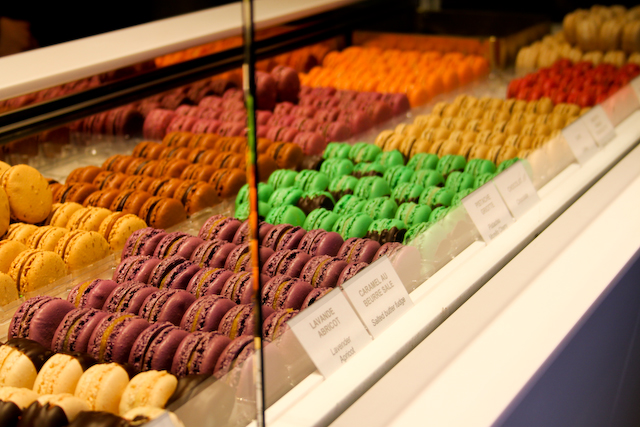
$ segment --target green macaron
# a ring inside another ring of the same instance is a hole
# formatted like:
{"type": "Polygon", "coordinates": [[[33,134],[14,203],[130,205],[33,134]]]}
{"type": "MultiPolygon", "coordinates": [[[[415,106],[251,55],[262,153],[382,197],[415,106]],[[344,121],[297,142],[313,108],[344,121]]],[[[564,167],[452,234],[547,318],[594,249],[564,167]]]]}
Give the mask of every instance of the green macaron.
{"type": "Polygon", "coordinates": [[[407,166],[417,171],[422,170],[435,170],[437,166],[439,159],[436,154],[426,153],[417,153],[411,158],[407,164],[407,166]]]}
{"type": "Polygon", "coordinates": [[[496,175],[492,173],[483,173],[475,177],[472,189],[476,189],[482,186],[493,179],[496,175]]]}
{"type": "Polygon", "coordinates": [[[499,164],[496,170],[496,173],[500,173],[512,165],[516,162],[520,160],[518,157],[506,160],[499,164]]]}
{"type": "Polygon", "coordinates": [[[386,180],[381,177],[375,176],[361,177],[354,191],[354,195],[355,195],[364,199],[369,199],[378,197],[389,196],[391,192],[390,186],[386,180]]]}
{"type": "Polygon", "coordinates": [[[397,212],[396,210],[395,218],[402,220],[409,228],[417,224],[428,221],[432,210],[428,205],[409,202],[410,203],[404,203],[399,206],[397,212]]]}
{"type": "Polygon", "coordinates": [[[360,142],[353,145],[349,153],[349,158],[355,163],[369,162],[373,162],[382,151],[378,146],[364,142],[360,142]]]}
{"type": "Polygon", "coordinates": [[[338,218],[334,225],[332,230],[340,234],[345,240],[352,237],[357,237],[361,238],[366,236],[369,226],[373,221],[371,217],[361,212],[354,212],[352,213],[343,215],[338,218]]]}
{"type": "Polygon", "coordinates": [[[430,216],[429,221],[433,223],[437,222],[438,221],[444,217],[449,212],[450,208],[447,206],[441,206],[434,209],[433,210],[430,216]]]}
{"type": "Polygon", "coordinates": [[[355,177],[372,176],[381,176],[385,173],[386,169],[381,163],[377,162],[362,162],[356,164],[352,173],[355,177]]]}
{"type": "Polygon", "coordinates": [[[410,227],[405,234],[403,241],[404,244],[406,245],[410,243],[416,238],[418,237],[431,227],[434,224],[431,222],[423,222],[410,227]]]}
{"type": "Polygon", "coordinates": [[[451,207],[455,207],[460,205],[462,203],[462,199],[470,194],[475,190],[473,189],[466,189],[456,193],[451,202],[451,207]]]}
{"type": "Polygon", "coordinates": [[[410,202],[418,202],[423,191],[424,191],[424,187],[418,184],[414,184],[410,182],[405,182],[397,186],[392,190],[391,197],[399,204],[410,202]]]}
{"type": "Polygon", "coordinates": [[[306,218],[304,213],[301,209],[296,206],[289,205],[285,205],[272,208],[266,218],[266,222],[273,224],[289,224],[295,226],[303,226],[306,218]]]}
{"type": "Polygon", "coordinates": [[[382,244],[390,242],[402,242],[407,231],[407,228],[404,222],[398,219],[393,218],[391,219],[384,219],[374,220],[370,225],[366,237],[373,240],[377,241],[382,244]]]}
{"type": "Polygon", "coordinates": [[[313,210],[307,217],[302,227],[306,230],[312,230],[317,229],[332,230],[335,223],[339,217],[339,215],[329,210],[322,208],[313,210]]]}
{"type": "Polygon", "coordinates": [[[415,173],[414,170],[406,166],[394,166],[387,169],[383,176],[383,177],[389,184],[392,189],[403,183],[411,182],[415,173]]]}
{"type": "Polygon", "coordinates": [[[392,198],[388,197],[379,197],[368,200],[361,211],[368,215],[374,220],[389,218],[394,218],[398,205],[392,198]]]}
{"type": "Polygon", "coordinates": [[[293,187],[285,188],[276,189],[272,194],[268,200],[269,205],[273,207],[277,207],[285,205],[296,205],[303,195],[304,191],[300,189],[293,187]]]}
{"type": "Polygon", "coordinates": [[[299,172],[295,178],[295,182],[294,186],[301,189],[305,191],[312,191],[310,190],[322,191],[326,190],[328,186],[330,180],[328,175],[322,172],[317,171],[313,170],[304,170],[299,172]]]}
{"type": "Polygon", "coordinates": [[[346,143],[336,142],[330,142],[326,147],[323,154],[323,158],[327,159],[334,158],[344,158],[344,159],[348,158],[351,149],[351,145],[346,143]]]}
{"type": "Polygon", "coordinates": [[[349,213],[362,211],[367,200],[351,194],[349,194],[340,198],[334,207],[333,211],[339,215],[343,215],[349,213]]]}
{"type": "Polygon", "coordinates": [[[464,172],[456,171],[452,171],[449,175],[446,180],[445,184],[445,188],[452,190],[453,192],[457,192],[467,188],[473,188],[475,178],[472,174],[464,172]]]}
{"type": "Polygon", "coordinates": [[[320,172],[324,173],[332,179],[340,176],[349,175],[353,172],[354,166],[351,160],[342,158],[329,158],[323,162],[320,168],[320,172]]]}
{"type": "MultiPolygon", "coordinates": [[[[264,202],[268,202],[269,198],[273,194],[274,190],[273,186],[268,183],[262,183],[258,183],[257,193],[258,191],[258,200],[264,202]]],[[[236,198],[236,208],[242,204],[249,201],[249,189],[248,184],[245,184],[239,191],[236,198]]]]}
{"type": "Polygon", "coordinates": [[[496,172],[496,167],[494,163],[489,160],[477,158],[478,159],[473,159],[467,162],[464,171],[473,175],[476,176],[483,173],[492,173],[492,174],[496,172]]]}
{"type": "Polygon", "coordinates": [[[411,181],[413,183],[422,185],[423,187],[432,186],[444,186],[445,182],[444,178],[441,173],[440,173],[435,170],[426,169],[422,169],[415,172],[415,173],[411,181]]]}
{"type": "Polygon", "coordinates": [[[268,183],[275,189],[291,187],[294,185],[296,176],[297,176],[298,172],[287,169],[279,169],[272,173],[268,179],[268,183]]]}
{"type": "Polygon", "coordinates": [[[331,180],[328,186],[328,191],[334,195],[334,198],[338,199],[347,194],[353,194],[353,193],[358,182],[358,178],[348,175],[337,177],[331,180]]]}
{"type": "Polygon", "coordinates": [[[377,163],[378,162],[387,168],[394,166],[401,166],[405,164],[404,158],[402,154],[399,150],[394,150],[390,151],[381,152],[376,158],[377,163]]]}
{"type": "Polygon", "coordinates": [[[459,155],[453,155],[449,154],[441,157],[436,168],[436,170],[446,177],[453,171],[463,171],[466,165],[466,161],[464,157],[459,155]]]}
{"type": "Polygon", "coordinates": [[[440,206],[450,206],[451,201],[455,194],[452,190],[435,186],[431,186],[426,188],[420,196],[419,201],[420,204],[424,204],[428,206],[432,209],[436,208],[440,206]]]}
{"type": "MultiPolygon", "coordinates": [[[[242,221],[246,220],[249,216],[250,210],[250,204],[248,201],[242,203],[236,207],[235,213],[235,217],[242,221]]],[[[262,201],[258,201],[258,208],[259,216],[263,218],[267,217],[272,207],[267,203],[262,201]]]]}

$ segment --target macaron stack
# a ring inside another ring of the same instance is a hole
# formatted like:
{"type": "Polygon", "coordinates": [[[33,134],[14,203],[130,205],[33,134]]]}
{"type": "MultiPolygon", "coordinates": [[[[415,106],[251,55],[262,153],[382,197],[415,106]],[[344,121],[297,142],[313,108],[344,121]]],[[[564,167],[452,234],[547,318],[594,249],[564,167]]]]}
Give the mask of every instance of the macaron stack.
{"type": "Polygon", "coordinates": [[[551,66],[557,59],[568,59],[574,62],[589,61],[595,64],[607,63],[619,67],[627,63],[633,63],[640,64],[640,7],[635,7],[628,9],[620,5],[608,6],[594,5],[588,10],[580,9],[568,14],[563,18],[563,30],[519,50],[515,64],[517,69],[533,69],[551,66]]]}
{"type": "Polygon", "coordinates": [[[489,72],[489,64],[485,58],[475,55],[468,55],[458,52],[442,53],[436,50],[420,52],[416,49],[405,51],[375,47],[351,46],[340,52],[334,51],[326,55],[321,66],[315,67],[306,74],[300,74],[300,80],[303,85],[314,87],[333,87],[343,90],[352,90],[390,94],[403,94],[413,107],[423,104],[438,94],[445,93],[485,75],[489,72]]]}
{"type": "MultiPolygon", "coordinates": [[[[191,390],[185,383],[165,371],[151,370],[137,374],[116,363],[101,364],[85,353],[76,352],[72,354],[54,353],[36,341],[20,338],[13,338],[0,346],[0,403],[3,425],[14,426],[52,426],[103,425],[94,423],[100,419],[111,422],[117,421],[118,426],[140,425],[168,412],[163,409],[172,402],[189,396],[191,390]]],[[[175,414],[168,413],[175,426],[183,425],[175,414]]],[[[203,377],[195,382],[203,382],[203,377]]]]}
{"type": "Polygon", "coordinates": [[[478,158],[492,161],[498,165],[504,161],[515,157],[526,158],[533,151],[560,134],[561,129],[573,122],[580,115],[586,112],[588,108],[581,109],[578,105],[562,103],[554,105],[551,99],[545,97],[532,101],[513,99],[504,100],[495,98],[484,97],[479,99],[469,95],[459,95],[452,103],[442,102],[435,105],[430,114],[417,116],[411,124],[400,124],[393,130],[386,130],[380,133],[374,143],[385,151],[398,150],[409,160],[417,153],[431,153],[441,157],[445,155],[460,155],[469,160],[478,158]]]}

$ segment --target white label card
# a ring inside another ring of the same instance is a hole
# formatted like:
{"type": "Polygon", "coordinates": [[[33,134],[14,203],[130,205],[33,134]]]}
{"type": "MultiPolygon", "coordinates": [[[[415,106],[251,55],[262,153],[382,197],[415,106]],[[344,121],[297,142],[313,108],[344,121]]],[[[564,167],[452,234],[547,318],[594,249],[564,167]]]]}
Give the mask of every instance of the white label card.
{"type": "Polygon", "coordinates": [[[509,227],[514,220],[493,182],[488,182],[463,199],[462,203],[486,243],[488,243],[509,227]]]}
{"type": "Polygon", "coordinates": [[[336,288],[296,316],[287,322],[297,338],[322,375],[326,378],[338,369],[354,355],[365,347],[372,339],[340,288],[336,288]]]}
{"type": "Polygon", "coordinates": [[[513,216],[517,219],[521,217],[532,207],[539,202],[539,198],[531,180],[522,162],[518,161],[496,176],[493,180],[499,192],[513,216]]]}
{"type": "Polygon", "coordinates": [[[388,258],[384,256],[360,272],[353,278],[342,285],[344,292],[372,336],[376,338],[388,327],[412,308],[413,304],[405,287],[388,258]]]}
{"type": "Polygon", "coordinates": [[[640,104],[638,98],[630,84],[628,84],[621,88],[615,93],[601,104],[602,108],[604,109],[612,124],[616,126],[620,123],[640,107],[640,104]]]}
{"type": "Polygon", "coordinates": [[[597,152],[597,147],[594,139],[588,130],[583,120],[577,120],[561,131],[571,150],[578,161],[581,164],[588,160],[593,155],[597,152]]]}
{"type": "MultiPolygon", "coordinates": [[[[608,116],[600,105],[596,105],[591,110],[586,113],[578,120],[575,122],[583,122],[595,141],[599,146],[603,146],[615,137],[615,130],[608,116]]],[[[614,99],[612,97],[608,99],[614,99]]]]}

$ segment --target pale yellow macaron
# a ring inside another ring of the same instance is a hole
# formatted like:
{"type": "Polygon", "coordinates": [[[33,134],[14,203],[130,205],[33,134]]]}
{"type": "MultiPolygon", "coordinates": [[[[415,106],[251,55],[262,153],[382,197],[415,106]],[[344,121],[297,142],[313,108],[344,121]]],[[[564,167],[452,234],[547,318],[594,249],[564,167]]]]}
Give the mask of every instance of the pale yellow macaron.
{"type": "Polygon", "coordinates": [[[98,364],[91,367],[84,372],[77,385],[75,392],[75,396],[88,402],[90,406],[90,410],[97,411],[106,411],[115,414],[119,414],[119,406],[122,394],[129,381],[129,377],[126,371],[119,364],[113,363],[106,364],[98,364]]]}
{"type": "MultiPolygon", "coordinates": [[[[7,387],[22,387],[32,389],[37,373],[36,368],[31,359],[22,352],[11,346],[6,344],[0,346],[0,373],[0,391],[7,387]]],[[[0,400],[3,400],[1,394],[0,400]]]]}
{"type": "Polygon", "coordinates": [[[149,406],[159,408],[164,408],[169,399],[175,391],[177,386],[177,378],[173,375],[165,371],[161,371],[149,370],[151,371],[142,372],[133,377],[124,390],[119,406],[120,414],[123,415],[132,409],[138,407],[149,406]]]}
{"type": "Polygon", "coordinates": [[[69,393],[62,393],[58,394],[41,395],[36,401],[45,407],[58,406],[63,410],[69,423],[73,422],[77,417],[80,412],[86,411],[90,411],[89,405],[86,401],[75,396],[69,393]]]}
{"type": "Polygon", "coordinates": [[[47,360],[40,370],[34,382],[33,390],[41,395],[69,393],[73,394],[76,388],[78,382],[84,371],[78,359],[69,355],[58,353],[47,360]]]}
{"type": "Polygon", "coordinates": [[[35,401],[38,397],[37,393],[34,392],[27,387],[24,388],[20,387],[10,386],[5,387],[0,387],[0,401],[8,402],[12,402],[21,409],[25,409],[35,401]]]}

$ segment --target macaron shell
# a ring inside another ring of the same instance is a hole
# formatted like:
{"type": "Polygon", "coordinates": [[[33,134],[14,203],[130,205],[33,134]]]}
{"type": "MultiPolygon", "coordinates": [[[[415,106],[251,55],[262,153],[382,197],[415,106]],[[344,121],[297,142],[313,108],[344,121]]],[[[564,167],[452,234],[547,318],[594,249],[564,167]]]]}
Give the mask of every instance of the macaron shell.
{"type": "Polygon", "coordinates": [[[1,185],[5,191],[7,196],[11,212],[11,217],[18,221],[23,221],[29,223],[36,223],[44,221],[50,213],[53,202],[53,196],[47,180],[33,167],[26,165],[17,165],[5,170],[0,179],[1,185]]]}
{"type": "Polygon", "coordinates": [[[119,411],[119,405],[123,391],[129,382],[129,377],[126,371],[120,365],[113,363],[95,365],[84,372],[79,381],[75,392],[75,396],[87,401],[92,411],[105,411],[116,415],[119,411]]]}
{"type": "Polygon", "coordinates": [[[6,193],[3,188],[0,187],[0,236],[4,236],[9,226],[10,219],[11,213],[10,211],[9,200],[6,193]]]}
{"type": "Polygon", "coordinates": [[[102,235],[94,231],[89,231],[75,230],[64,236],[58,243],[56,247],[55,252],[62,257],[70,270],[77,270],[90,265],[98,261],[107,257],[110,253],[110,248],[108,243],[102,235]]]}
{"type": "Polygon", "coordinates": [[[176,377],[165,371],[160,371],[155,370],[139,373],[131,379],[123,391],[119,406],[119,413],[122,415],[137,407],[147,406],[162,409],[176,389],[178,381],[176,377]]]}
{"type": "Polygon", "coordinates": [[[73,394],[76,388],[78,382],[84,371],[79,361],[74,357],[64,354],[55,354],[45,363],[38,374],[34,383],[33,390],[40,395],[60,394],[67,393],[73,394]]]}
{"type": "Polygon", "coordinates": [[[25,294],[41,288],[65,276],[68,272],[67,266],[60,256],[54,252],[46,251],[41,251],[28,249],[19,254],[13,261],[9,270],[9,274],[15,282],[21,294],[25,294]]]}
{"type": "Polygon", "coordinates": [[[0,348],[0,384],[3,384],[0,388],[0,394],[4,388],[15,387],[31,389],[37,376],[37,372],[36,368],[30,359],[20,351],[8,345],[2,345],[0,348]]]}
{"type": "Polygon", "coordinates": [[[20,242],[9,240],[2,240],[0,243],[0,272],[7,273],[9,272],[11,265],[13,261],[19,254],[28,249],[26,245],[20,242]]]}
{"type": "Polygon", "coordinates": [[[147,224],[143,220],[137,216],[132,214],[126,214],[119,212],[115,212],[103,220],[98,231],[107,241],[112,251],[116,252],[124,248],[125,243],[134,231],[141,229],[146,228],[147,224]]]}

